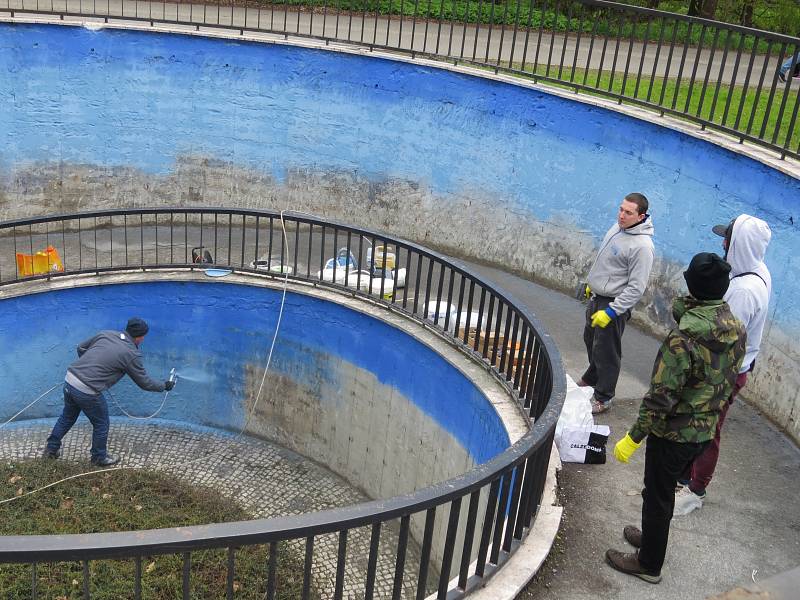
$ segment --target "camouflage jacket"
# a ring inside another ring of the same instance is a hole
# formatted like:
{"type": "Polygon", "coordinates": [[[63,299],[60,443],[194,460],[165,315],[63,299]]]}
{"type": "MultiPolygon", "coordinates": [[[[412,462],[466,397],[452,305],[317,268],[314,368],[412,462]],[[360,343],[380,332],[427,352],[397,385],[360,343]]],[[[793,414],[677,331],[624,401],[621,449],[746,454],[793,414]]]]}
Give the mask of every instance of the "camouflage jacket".
{"type": "Polygon", "coordinates": [[[642,402],[637,421],[629,433],[634,441],[639,442],[650,434],[680,443],[701,442],[713,439],[722,405],[731,394],[746,349],[746,335],[744,326],[732,313],[724,300],[701,301],[688,296],[674,300],[673,315],[678,325],[668,335],[661,346],[654,364],[650,387],[642,402]]]}

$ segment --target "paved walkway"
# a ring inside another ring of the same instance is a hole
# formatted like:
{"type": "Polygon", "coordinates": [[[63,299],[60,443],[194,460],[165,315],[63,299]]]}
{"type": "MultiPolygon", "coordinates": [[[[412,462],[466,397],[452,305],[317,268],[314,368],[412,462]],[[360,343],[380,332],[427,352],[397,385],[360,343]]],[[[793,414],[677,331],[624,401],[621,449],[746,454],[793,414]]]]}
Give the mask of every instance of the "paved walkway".
{"type": "MultiPolygon", "coordinates": [[[[543,568],[517,600],[595,600],[599,598],[630,600],[677,600],[705,598],[743,584],[756,582],[800,565],[800,450],[745,402],[738,402],[730,411],[724,431],[719,465],[704,507],[691,515],[674,519],[662,583],[656,586],[614,571],[604,563],[604,551],[610,547],[630,551],[621,535],[624,524],[639,524],[644,456],[642,448],[626,466],[611,458],[605,466],[565,464],[559,476],[559,493],[565,508],[559,538],[543,568]]],[[[586,366],[581,334],[583,326],[583,306],[567,296],[490,268],[472,267],[529,306],[552,335],[561,352],[567,372],[577,381],[586,366]]],[[[631,327],[624,336],[623,371],[613,409],[595,421],[611,425],[610,450],[632,424],[646,388],[659,341],[631,327]]]]}
{"type": "MultiPolygon", "coordinates": [[[[510,65],[530,71],[533,65],[554,65],[547,75],[568,80],[573,64],[578,70],[577,81],[581,81],[583,70],[625,72],[635,80],[638,71],[645,77],[655,76],[677,78],[679,74],[685,82],[694,77],[698,91],[706,76],[711,83],[719,80],[744,84],[748,79],[750,88],[757,86],[763,73],[765,86],[770,87],[781,60],[774,50],[771,56],[753,55],[749,80],[747,73],[752,54],[744,52],[737,66],[735,49],[731,50],[723,61],[724,47],[710,52],[711,32],[706,37],[709,46],[701,50],[676,43],[671,51],[667,40],[659,51],[656,42],[643,43],[625,39],[593,37],[588,33],[566,35],[532,28],[483,24],[479,26],[445,21],[377,16],[366,11],[336,14],[333,2],[328,8],[318,7],[315,12],[290,10],[270,4],[262,8],[231,7],[218,4],[159,2],[136,0],[52,0],[45,6],[38,0],[0,0],[0,10],[61,11],[77,14],[110,16],[123,19],[157,19],[192,24],[263,30],[282,34],[326,38],[337,41],[363,43],[486,63],[510,65]]],[[[615,19],[610,26],[614,31],[618,24],[615,19]]],[[[595,84],[591,76],[586,85],[595,84]]]]}
{"type": "MultiPolygon", "coordinates": [[[[190,484],[210,487],[234,501],[255,518],[294,515],[358,503],[368,498],[327,469],[284,448],[262,440],[223,434],[209,429],[189,429],[170,422],[150,422],[143,424],[114,416],[109,437],[109,452],[121,456],[123,466],[151,469],[171,474],[190,484]]],[[[44,442],[54,422],[37,422],[33,425],[24,423],[4,429],[0,438],[0,460],[21,460],[40,456],[44,442]]],[[[351,530],[348,535],[348,556],[345,568],[344,599],[356,600],[365,580],[369,551],[371,527],[351,530]]],[[[333,597],[338,547],[338,534],[327,534],[315,538],[313,572],[317,588],[325,599],[333,597]]],[[[391,598],[394,575],[398,527],[382,527],[375,586],[376,598],[391,598]]],[[[63,460],[88,463],[88,449],[91,444],[91,427],[82,418],[64,439],[63,460]]],[[[410,544],[406,561],[405,598],[413,598],[420,555],[416,547],[410,544]]],[[[305,545],[302,539],[296,545],[297,556],[303,556],[305,545]]]]}

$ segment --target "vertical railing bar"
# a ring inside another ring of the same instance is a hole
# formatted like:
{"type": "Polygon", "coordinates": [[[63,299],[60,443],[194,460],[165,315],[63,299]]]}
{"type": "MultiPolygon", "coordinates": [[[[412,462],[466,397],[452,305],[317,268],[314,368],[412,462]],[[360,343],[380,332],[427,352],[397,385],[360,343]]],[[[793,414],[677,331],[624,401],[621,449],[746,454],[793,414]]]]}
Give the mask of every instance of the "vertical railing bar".
{"type": "Polygon", "coordinates": [[[484,335],[484,331],[482,328],[483,322],[483,315],[485,303],[486,288],[481,285],[481,290],[478,313],[476,328],[476,334],[473,347],[473,351],[478,352],[479,345],[483,335],[484,335]]]}
{"type": "MultiPolygon", "coordinates": [[[[333,237],[333,261],[332,284],[337,282],[336,278],[338,262],[338,251],[337,247],[338,243],[338,228],[334,226],[333,237]]],[[[345,263],[349,262],[348,261],[349,257],[345,257],[345,263]]],[[[324,261],[321,266],[324,270],[324,261]]]]}
{"type": "Polygon", "coordinates": [[[723,126],[727,125],[729,110],[732,100],[737,79],[738,71],[740,64],[745,37],[744,35],[740,34],[736,57],[732,74],[730,88],[727,95],[724,112],[721,122],[723,126]]]}
{"type": "MultiPolygon", "coordinates": [[[[603,42],[601,51],[600,62],[594,87],[598,90],[600,87],[600,82],[604,65],[606,52],[608,44],[608,35],[602,35],[603,42]]],[[[608,14],[604,14],[605,18],[605,22],[608,27],[609,32],[612,20],[611,16],[608,16],[608,14]]]]}
{"type": "MultiPolygon", "coordinates": [[[[456,317],[456,321],[454,327],[454,337],[458,338],[459,337],[458,333],[461,326],[461,317],[463,309],[464,291],[466,282],[464,276],[460,274],[460,279],[456,317]]],[[[467,322],[464,329],[467,331],[469,326],[469,312],[466,317],[467,322]]]]}
{"type": "Polygon", "coordinates": [[[447,331],[449,327],[450,323],[450,308],[452,305],[452,297],[455,280],[455,270],[450,267],[450,275],[448,284],[447,299],[447,305],[448,309],[445,315],[444,326],[445,331],[447,331]]]}
{"type": "Polygon", "coordinates": [[[560,5],[560,0],[554,0],[554,19],[553,26],[550,33],[551,37],[548,49],[548,54],[546,67],[545,72],[545,77],[549,77],[550,69],[552,62],[552,58],[553,50],[555,43],[555,31],[557,27],[557,23],[560,5]]]}
{"type": "Polygon", "coordinates": [[[392,600],[401,600],[403,593],[403,582],[405,563],[409,533],[410,515],[405,515],[401,518],[400,531],[398,537],[398,542],[395,569],[393,584],[392,600]]]}
{"type": "Polygon", "coordinates": [[[334,589],[334,600],[342,600],[343,594],[346,557],[348,529],[344,529],[339,532],[337,553],[336,574],[334,589]]]}
{"type": "Polygon", "coordinates": [[[514,536],[520,505],[521,490],[524,472],[525,462],[523,461],[517,465],[511,476],[513,484],[507,519],[502,548],[506,552],[510,552],[514,536]]]}
{"type": "Polygon", "coordinates": [[[491,551],[489,560],[491,564],[497,565],[500,551],[503,533],[503,523],[505,519],[511,484],[511,469],[503,474],[498,510],[496,512],[491,551]]]}
{"type": "MultiPolygon", "coordinates": [[[[426,313],[426,318],[427,316],[430,299],[430,289],[432,281],[433,269],[433,259],[428,257],[428,269],[426,279],[426,285],[424,305],[426,313]]],[[[436,309],[436,318],[438,318],[438,303],[436,309]]]]}
{"type": "MultiPolygon", "coordinates": [[[[727,63],[727,58],[730,51],[730,45],[732,36],[730,31],[726,31],[725,45],[723,50],[723,54],[718,74],[718,78],[716,84],[708,119],[710,122],[714,123],[714,116],[721,86],[724,76],[724,70],[727,63]]],[[[729,95],[733,92],[735,81],[733,81],[729,91],[729,95]]]]}
{"type": "Polygon", "coordinates": [[[373,235],[369,240],[371,244],[372,252],[372,263],[370,266],[370,273],[368,289],[368,294],[371,295],[373,294],[373,282],[375,269],[376,255],[376,236],[373,235]]]}
{"type": "Polygon", "coordinates": [[[608,91],[611,92],[613,88],[613,84],[616,73],[616,68],[622,36],[622,33],[624,29],[625,11],[620,11],[617,28],[617,34],[615,42],[613,59],[609,82],[608,91]]]}
{"type": "MultiPolygon", "coordinates": [[[[434,319],[434,324],[439,327],[440,312],[444,282],[445,265],[437,261],[438,273],[439,273],[438,282],[436,290],[436,301],[434,319]]],[[[447,308],[447,313],[450,312],[449,302],[447,308]]]]}
{"type": "Polygon", "coordinates": [[[520,384],[521,378],[524,371],[526,363],[525,358],[525,353],[528,335],[529,335],[529,329],[526,323],[523,320],[520,336],[519,350],[517,356],[516,367],[514,375],[513,388],[519,392],[521,391],[520,384]]]}
{"type": "Polygon", "coordinates": [[[278,552],[278,544],[275,540],[269,543],[269,556],[267,582],[266,600],[275,600],[277,564],[278,552]]]}
{"type": "Polygon", "coordinates": [[[141,600],[142,596],[142,556],[136,556],[134,560],[134,565],[135,569],[134,576],[134,600],[141,600]]]}
{"type": "MultiPolygon", "coordinates": [[[[775,94],[778,83],[778,78],[773,78],[767,103],[761,128],[758,137],[759,139],[763,140],[766,132],[766,127],[769,121],[769,118],[773,108],[775,94]]],[[[783,42],[779,55],[779,60],[785,55],[787,44],[783,42]]],[[[780,123],[780,119],[776,123],[776,134],[780,123]]]]}
{"type": "Polygon", "coordinates": [[[308,250],[308,259],[306,267],[306,278],[310,280],[311,269],[311,265],[313,258],[312,242],[313,240],[314,224],[309,222],[308,250]]]}
{"type": "Polygon", "coordinates": [[[494,23],[494,14],[495,2],[491,1],[490,11],[487,35],[486,48],[485,56],[484,60],[484,64],[489,64],[489,54],[494,23]]]}
{"type": "Polygon", "coordinates": [[[235,550],[232,546],[227,548],[226,591],[226,600],[233,600],[234,596],[235,558],[235,550]]]}
{"type": "Polygon", "coordinates": [[[533,363],[532,361],[533,351],[535,340],[535,334],[531,328],[528,337],[525,350],[525,366],[523,370],[523,376],[519,386],[519,390],[522,403],[525,408],[529,408],[530,399],[528,395],[528,384],[530,377],[533,363]]]}
{"type": "Polygon", "coordinates": [[[516,0],[515,11],[515,15],[514,26],[511,44],[511,52],[509,58],[509,69],[514,69],[514,60],[516,48],[516,43],[519,25],[520,7],[520,0],[516,0]]]}
{"type": "Polygon", "coordinates": [[[491,366],[491,361],[489,358],[489,341],[492,336],[491,331],[493,314],[495,297],[493,293],[489,290],[489,305],[486,323],[486,333],[484,337],[484,343],[482,352],[482,356],[486,359],[488,359],[491,366]]]}
{"type": "Polygon", "coordinates": [[[90,579],[89,560],[82,560],[82,586],[83,596],[84,600],[90,600],[90,579]]]}
{"type": "Polygon", "coordinates": [[[584,26],[584,20],[586,9],[586,5],[582,4],[580,6],[580,14],[578,24],[576,42],[575,48],[573,54],[573,58],[569,82],[573,83],[575,79],[575,75],[577,68],[577,61],[580,49],[581,39],[584,26]]]}
{"type": "Polygon", "coordinates": [[[472,58],[473,61],[476,60],[478,39],[480,31],[480,26],[482,22],[483,13],[482,8],[483,0],[478,0],[478,5],[477,18],[474,35],[473,51],[472,58]]]}
{"type": "MultiPolygon", "coordinates": [[[[699,117],[702,111],[713,62],[715,57],[716,49],[719,38],[720,28],[715,28],[715,32],[712,40],[712,44],[701,90],[701,94],[697,110],[695,116],[699,117]]],[[[708,120],[713,123],[713,112],[708,120]]]]}
{"type": "Polygon", "coordinates": [[[381,522],[375,522],[372,526],[370,541],[370,548],[367,567],[365,594],[365,600],[372,600],[374,596],[374,587],[376,576],[381,526],[381,522]]]}
{"type": "MultiPolygon", "coordinates": [[[[638,16],[635,12],[632,16],[631,34],[629,40],[628,53],[627,53],[621,90],[621,96],[627,96],[626,90],[631,58],[633,53],[634,39],[639,21],[638,16]]],[[[646,49],[647,41],[647,37],[649,34],[649,22],[642,52],[642,63],[646,49]]],[[[638,85],[633,96],[636,99],[636,91],[638,91],[638,85]]],[[[622,101],[620,97],[619,101],[620,105],[622,101]]],[[[641,73],[641,67],[638,72],[641,73]]]]}
{"type": "MultiPolygon", "coordinates": [[[[326,228],[325,225],[321,225],[320,261],[319,262],[319,279],[320,281],[324,278],[325,254],[326,228]]],[[[334,263],[336,259],[334,255],[334,263]]]]}
{"type": "Polygon", "coordinates": [[[526,27],[525,36],[525,40],[523,48],[523,56],[520,71],[525,72],[525,64],[527,60],[527,54],[529,42],[533,11],[534,4],[534,0],[530,0],[529,5],[529,10],[528,21],[526,27]]]}
{"type": "Polygon", "coordinates": [[[756,37],[753,43],[753,47],[751,51],[744,83],[741,92],[739,105],[737,111],[737,116],[733,128],[738,131],[741,118],[745,102],[747,95],[757,50],[759,43],[759,38],[756,37]]]}
{"type": "MultiPolygon", "coordinates": [[[[417,315],[418,313],[419,290],[421,281],[421,273],[422,269],[423,255],[419,252],[417,260],[416,279],[414,291],[413,314],[417,315]]],[[[427,307],[424,309],[427,310],[427,307]]]]}
{"type": "Polygon", "coordinates": [[[759,104],[765,76],[768,68],[769,60],[771,56],[773,44],[771,40],[768,44],[767,53],[764,59],[764,63],[759,80],[758,86],[756,89],[756,93],[746,131],[746,135],[750,135],[756,112],[756,109],[759,104]]]}
{"type": "MultiPolygon", "coordinates": [[[[783,147],[783,152],[781,156],[781,159],[785,158],[786,152],[789,148],[795,126],[797,122],[798,110],[800,107],[800,94],[795,94],[795,101],[794,108],[792,112],[792,116],[789,123],[789,127],[783,147]]],[[[784,94],[788,94],[788,89],[790,82],[787,78],[787,86],[784,94]]],[[[800,50],[800,46],[796,46],[795,49],[796,54],[800,50]]],[[[800,152],[800,142],[796,151],[800,152]]]]}
{"type": "Polygon", "coordinates": [[[590,36],[590,43],[585,65],[582,84],[583,86],[587,86],[588,76],[590,71],[592,55],[593,51],[594,43],[597,32],[600,20],[599,18],[597,19],[593,19],[593,23],[592,30],[590,36]]]}
{"type": "Polygon", "coordinates": [[[569,34],[571,30],[572,18],[573,4],[569,2],[568,7],[566,29],[563,35],[563,39],[562,50],[560,58],[557,79],[562,80],[564,60],[566,56],[566,51],[569,34]]]}
{"type": "MultiPolygon", "coordinates": [[[[647,15],[647,21],[644,38],[643,45],[641,52],[639,67],[638,67],[634,91],[633,98],[638,98],[638,94],[641,82],[641,78],[643,73],[644,63],[653,20],[653,15],[647,15]]],[[[629,61],[633,50],[633,43],[634,35],[632,31],[631,39],[631,43],[629,47],[629,61]]],[[[657,46],[657,53],[659,48],[657,46]]]]}
{"type": "Polygon", "coordinates": [[[542,0],[540,12],[540,23],[538,35],[537,39],[536,50],[534,57],[534,61],[532,69],[532,73],[535,77],[537,71],[539,67],[539,63],[538,59],[541,48],[542,37],[544,30],[545,13],[547,5],[547,0],[542,0]]]}
{"type": "Polygon", "coordinates": [[[469,575],[469,568],[471,561],[472,548],[474,541],[475,530],[481,490],[479,489],[471,493],[467,516],[466,526],[459,570],[458,587],[465,591],[469,575]]]}
{"type": "Polygon", "coordinates": [[[381,277],[380,290],[379,290],[381,299],[385,299],[384,296],[385,290],[386,274],[387,256],[388,244],[386,240],[382,240],[382,256],[381,277]]]}
{"type": "Polygon", "coordinates": [[[505,37],[506,22],[507,18],[508,10],[508,1],[505,1],[503,15],[501,23],[501,32],[499,45],[496,63],[496,66],[500,66],[502,55],[505,37]]]}
{"type": "Polygon", "coordinates": [[[436,506],[430,508],[426,511],[426,515],[420,559],[416,597],[416,600],[424,600],[427,595],[427,579],[429,568],[434,528],[436,512],[436,506]]]}
{"type": "Polygon", "coordinates": [[[480,577],[484,577],[487,555],[494,521],[495,509],[497,506],[497,496],[500,483],[500,477],[491,481],[486,507],[478,553],[475,574],[480,577]]]}
{"type": "Polygon", "coordinates": [[[681,56],[677,78],[675,82],[675,88],[672,101],[671,109],[675,110],[677,103],[677,99],[684,68],[692,31],[693,22],[689,22],[681,56]]]}
{"type": "MultiPolygon", "coordinates": [[[[513,319],[513,326],[511,331],[510,346],[507,346],[507,350],[504,354],[504,358],[508,356],[508,363],[505,370],[506,376],[506,380],[510,381],[512,378],[512,373],[514,366],[514,350],[518,342],[517,338],[519,319],[519,314],[514,310],[513,319]]],[[[511,319],[507,318],[506,330],[508,330],[511,319]]]]}
{"type": "Polygon", "coordinates": [[[411,250],[410,248],[406,248],[406,260],[405,264],[406,276],[406,281],[403,292],[402,308],[405,309],[407,308],[407,303],[409,283],[410,276],[411,250]]]}
{"type": "Polygon", "coordinates": [[[536,463],[535,459],[542,451],[541,447],[531,455],[527,457],[524,463],[525,467],[522,485],[522,492],[520,502],[519,513],[516,519],[514,530],[514,538],[521,539],[525,529],[530,522],[530,507],[533,489],[533,479],[535,476],[535,467],[536,463]]]}
{"type": "MultiPolygon", "coordinates": [[[[505,325],[503,332],[503,347],[501,350],[500,362],[497,366],[497,371],[502,374],[505,366],[505,362],[508,352],[508,345],[511,341],[509,338],[509,332],[511,323],[510,314],[510,307],[504,303],[501,307],[503,310],[498,310],[496,325],[496,332],[500,333],[500,324],[504,321],[505,325]],[[501,319],[502,312],[505,312],[505,318],[501,319]]],[[[494,365],[495,361],[493,356],[492,364],[494,365]]],[[[497,350],[497,342],[495,345],[495,350],[497,350]]]]}
{"type": "Polygon", "coordinates": [[[305,554],[303,574],[302,600],[310,600],[312,566],[313,562],[314,537],[313,535],[306,537],[305,554]]]}
{"type": "Polygon", "coordinates": [[[183,553],[182,578],[182,596],[183,600],[190,600],[190,596],[191,584],[190,580],[191,568],[191,554],[188,552],[183,553]]]}
{"type": "Polygon", "coordinates": [[[441,564],[437,599],[442,600],[446,600],[454,551],[454,550],[460,515],[461,501],[461,496],[452,500],[449,513],[444,545],[444,550],[441,564]]]}
{"type": "MultiPolygon", "coordinates": [[[[659,63],[660,55],[664,40],[665,21],[663,17],[660,17],[659,22],[659,38],[656,47],[656,54],[653,63],[653,67],[647,93],[646,100],[649,103],[651,99],[653,87],[657,76],[657,71],[659,63]]],[[[665,67],[669,70],[669,64],[665,67]]],[[[666,84],[665,80],[662,86],[666,84]]]]}

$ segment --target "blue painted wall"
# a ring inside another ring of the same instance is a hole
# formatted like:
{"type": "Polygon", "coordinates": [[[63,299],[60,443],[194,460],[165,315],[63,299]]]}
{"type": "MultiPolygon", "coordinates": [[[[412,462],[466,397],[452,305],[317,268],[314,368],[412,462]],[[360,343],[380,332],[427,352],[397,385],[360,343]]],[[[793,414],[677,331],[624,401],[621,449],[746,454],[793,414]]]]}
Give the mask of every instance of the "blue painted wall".
{"type": "Polygon", "coordinates": [[[619,198],[628,191],[641,190],[652,199],[657,249],[663,257],[684,265],[697,250],[719,248],[709,226],[745,211],[766,219],[776,232],[768,256],[780,305],[772,319],[795,330],[800,322],[800,252],[797,231],[800,214],[800,182],[764,165],[699,140],[624,116],[519,87],[393,61],[282,46],[213,40],[187,36],[50,26],[0,25],[0,171],[9,174],[15,167],[43,160],[132,167],[156,174],[168,173],[180,155],[210,156],[282,178],[291,169],[358,172],[380,182],[400,178],[429,186],[437,195],[460,194],[501,199],[542,220],[575,224],[599,239],[612,221],[619,198]]]}
{"type": "MultiPolygon", "coordinates": [[[[0,344],[5,356],[0,377],[0,422],[4,421],[49,387],[63,380],[66,368],[75,357],[75,345],[102,329],[120,329],[131,315],[141,316],[151,325],[142,347],[145,365],[153,378],[165,379],[171,367],[189,373],[196,381],[181,379],[158,417],[237,430],[244,424],[245,364],[253,365],[261,375],[275,328],[281,292],[262,288],[229,284],[161,282],[77,288],[0,300],[0,344]]],[[[482,393],[456,369],[429,348],[404,333],[376,319],[341,306],[301,295],[288,293],[270,373],[285,375],[302,388],[326,387],[339,390],[337,379],[354,371],[340,368],[340,360],[371,373],[383,384],[395,388],[447,431],[451,433],[478,462],[486,461],[509,446],[509,438],[497,414],[482,393]]],[[[159,407],[164,395],[141,391],[126,377],[111,390],[116,400],[132,415],[150,415],[159,407]]],[[[58,389],[19,418],[35,418],[59,414],[62,403],[58,389]]],[[[122,414],[111,402],[111,414],[122,414]]],[[[336,401],[323,395],[321,402],[336,401]]]]}

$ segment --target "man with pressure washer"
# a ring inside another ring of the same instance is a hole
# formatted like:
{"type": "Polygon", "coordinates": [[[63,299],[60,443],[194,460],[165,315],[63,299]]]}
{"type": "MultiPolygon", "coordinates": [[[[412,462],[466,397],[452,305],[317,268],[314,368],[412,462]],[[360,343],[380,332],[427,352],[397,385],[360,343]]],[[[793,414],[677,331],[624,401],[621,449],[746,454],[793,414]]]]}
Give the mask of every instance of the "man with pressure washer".
{"type": "Polygon", "coordinates": [[[157,392],[169,391],[174,387],[175,381],[170,379],[162,383],[151,379],[144,368],[139,347],[149,329],[145,321],[134,316],[128,322],[124,332],[105,330],[77,346],[78,359],[68,367],[64,385],[64,408],[48,439],[43,457],[56,459],[61,455],[61,441],[74,424],[82,410],[92,424],[93,428],[91,452],[92,465],[107,467],[117,463],[119,458],[108,454],[106,449],[109,427],[109,417],[107,403],[102,392],[114,385],[126,374],[142,389],[157,392]]]}

